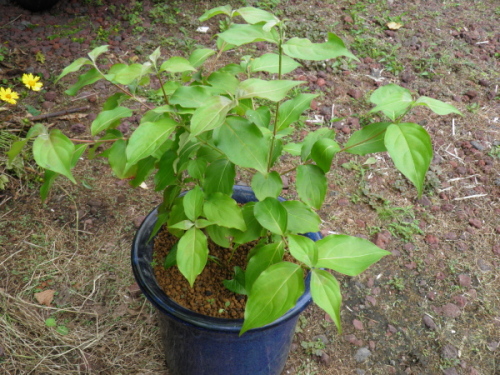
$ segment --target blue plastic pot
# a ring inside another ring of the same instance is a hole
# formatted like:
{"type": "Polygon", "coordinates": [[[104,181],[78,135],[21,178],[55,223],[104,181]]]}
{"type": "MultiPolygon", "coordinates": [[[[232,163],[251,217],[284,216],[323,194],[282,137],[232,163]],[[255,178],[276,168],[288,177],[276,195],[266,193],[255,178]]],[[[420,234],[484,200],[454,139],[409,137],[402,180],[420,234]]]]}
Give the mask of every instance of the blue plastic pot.
{"type": "MultiPolygon", "coordinates": [[[[147,242],[157,219],[157,211],[155,208],[145,219],[135,235],[132,248],[132,267],[137,282],[145,296],[158,310],[166,361],[172,375],[280,375],[286,362],[299,314],[312,302],[309,287],[309,278],[306,279],[306,291],[299,299],[297,305],[276,321],[264,327],[248,331],[240,337],[239,333],[243,321],[210,317],[193,312],[179,305],[168,297],[156,282],[152,266],[153,241],[147,242]]],[[[239,204],[257,200],[250,187],[235,186],[233,197],[239,204]]],[[[321,238],[320,233],[308,233],[308,237],[316,241],[321,238]]]]}

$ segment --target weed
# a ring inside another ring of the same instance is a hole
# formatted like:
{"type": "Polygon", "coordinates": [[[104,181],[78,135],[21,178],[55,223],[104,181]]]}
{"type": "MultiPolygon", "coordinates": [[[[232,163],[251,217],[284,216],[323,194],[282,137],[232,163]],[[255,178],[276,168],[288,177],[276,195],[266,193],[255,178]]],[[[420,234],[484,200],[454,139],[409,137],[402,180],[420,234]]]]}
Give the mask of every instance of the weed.
{"type": "Polygon", "coordinates": [[[386,283],[391,286],[395,289],[399,291],[403,291],[405,288],[405,283],[404,279],[397,276],[395,276],[392,278],[386,283]]]}
{"type": "Polygon", "coordinates": [[[495,146],[494,144],[488,154],[488,155],[492,157],[499,158],[500,160],[500,144],[496,144],[495,146]]]}
{"type": "Polygon", "coordinates": [[[326,346],[324,342],[320,339],[319,338],[315,341],[303,341],[301,342],[301,346],[305,351],[308,355],[322,356],[324,350],[326,346]]]}
{"type": "Polygon", "coordinates": [[[384,206],[375,208],[381,220],[392,220],[393,222],[389,224],[387,228],[392,235],[400,238],[405,241],[411,241],[416,234],[423,234],[423,232],[419,226],[419,220],[415,219],[415,214],[412,206],[404,207],[396,207],[385,205],[384,206]]]}

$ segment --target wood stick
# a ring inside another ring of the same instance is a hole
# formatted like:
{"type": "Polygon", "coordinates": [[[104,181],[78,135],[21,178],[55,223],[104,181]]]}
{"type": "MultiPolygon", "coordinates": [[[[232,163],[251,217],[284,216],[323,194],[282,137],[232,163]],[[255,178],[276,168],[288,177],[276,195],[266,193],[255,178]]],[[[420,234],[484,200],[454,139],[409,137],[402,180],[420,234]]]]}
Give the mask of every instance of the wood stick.
{"type": "Polygon", "coordinates": [[[90,106],[86,106],[84,107],[78,107],[65,110],[46,114],[35,116],[29,117],[27,118],[31,121],[37,121],[49,118],[61,116],[66,115],[77,112],[82,112],[86,110],[90,109],[90,106]]]}

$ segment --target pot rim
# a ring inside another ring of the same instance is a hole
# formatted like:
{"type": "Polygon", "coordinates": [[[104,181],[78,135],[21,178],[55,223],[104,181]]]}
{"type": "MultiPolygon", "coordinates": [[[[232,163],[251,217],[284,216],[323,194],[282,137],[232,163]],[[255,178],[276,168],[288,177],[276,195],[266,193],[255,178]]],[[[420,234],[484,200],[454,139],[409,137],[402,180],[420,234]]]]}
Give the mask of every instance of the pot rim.
{"type": "MultiPolygon", "coordinates": [[[[154,240],[147,242],[157,219],[158,206],[148,214],[137,231],[133,240],[131,256],[132,267],[135,278],[141,290],[146,297],[160,312],[168,315],[176,319],[193,325],[201,328],[221,331],[229,333],[239,333],[243,323],[243,319],[231,319],[211,317],[197,313],[178,304],[167,296],[155,280],[153,268],[151,265],[154,240]]],[[[295,306],[273,322],[265,326],[253,329],[247,332],[256,332],[269,329],[301,313],[311,303],[310,282],[310,273],[306,278],[305,292],[299,298],[295,306]]],[[[243,195],[244,204],[245,203],[256,199],[250,187],[244,186],[234,186],[235,195],[243,195]]],[[[305,235],[316,241],[322,238],[320,232],[314,233],[306,233],[305,235]]]]}

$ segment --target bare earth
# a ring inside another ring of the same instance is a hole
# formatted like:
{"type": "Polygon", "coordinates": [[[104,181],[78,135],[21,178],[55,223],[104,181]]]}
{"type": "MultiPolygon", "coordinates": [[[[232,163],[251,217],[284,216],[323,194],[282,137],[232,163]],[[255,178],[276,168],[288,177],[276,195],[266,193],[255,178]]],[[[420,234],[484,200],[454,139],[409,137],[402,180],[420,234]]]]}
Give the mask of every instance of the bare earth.
{"type": "MultiPolygon", "coordinates": [[[[342,277],[344,303],[342,311],[343,331],[342,335],[317,307],[311,305],[301,317],[285,374],[404,374],[487,375],[500,374],[500,56],[500,3],[496,0],[472,1],[417,0],[359,1],[265,0],[233,3],[234,7],[253,5],[273,10],[279,17],[291,19],[288,34],[321,42],[329,31],[341,36],[362,62],[342,60],[306,65],[291,78],[305,80],[310,89],[322,91],[302,125],[304,134],[316,127],[315,119],[344,118],[331,124],[337,129],[339,142],[368,121],[368,96],[377,87],[394,81],[420,95],[430,96],[455,105],[465,116],[435,116],[420,107],[411,120],[424,125],[433,138],[435,155],[423,197],[416,200],[416,191],[392,167],[388,158],[338,156],[330,180],[326,207],[321,213],[324,231],[364,236],[393,253],[358,277],[342,277]],[[404,26],[392,31],[386,25],[390,20],[404,26]]],[[[5,176],[0,191],[0,374],[168,374],[163,362],[153,307],[135,289],[129,262],[130,245],[136,226],[161,199],[148,189],[133,189],[112,176],[104,162],[82,161],[75,173],[79,186],[58,178],[47,204],[41,204],[38,195],[41,174],[26,153],[24,164],[7,171],[5,153],[11,135],[24,135],[29,127],[22,121],[30,114],[46,114],[78,108],[73,114],[40,120],[46,125],[58,128],[71,137],[90,137],[88,129],[109,89],[105,84],[90,87],[74,98],[63,93],[77,79],[74,74],[56,85],[53,81],[66,65],[102,44],[112,45],[109,63],[143,61],[160,44],[164,56],[189,52],[198,45],[211,47],[219,24],[213,20],[207,33],[196,32],[199,17],[206,9],[226,3],[218,1],[62,1],[49,11],[35,14],[0,0],[0,86],[22,89],[19,79],[24,71],[43,75],[44,91],[31,94],[0,112],[0,176],[5,176]]],[[[123,123],[121,129],[131,131],[138,125],[138,117],[123,123]]],[[[266,46],[258,44],[256,53],[265,53],[266,46]]],[[[286,190],[283,196],[293,196],[295,192],[286,190]]]]}

